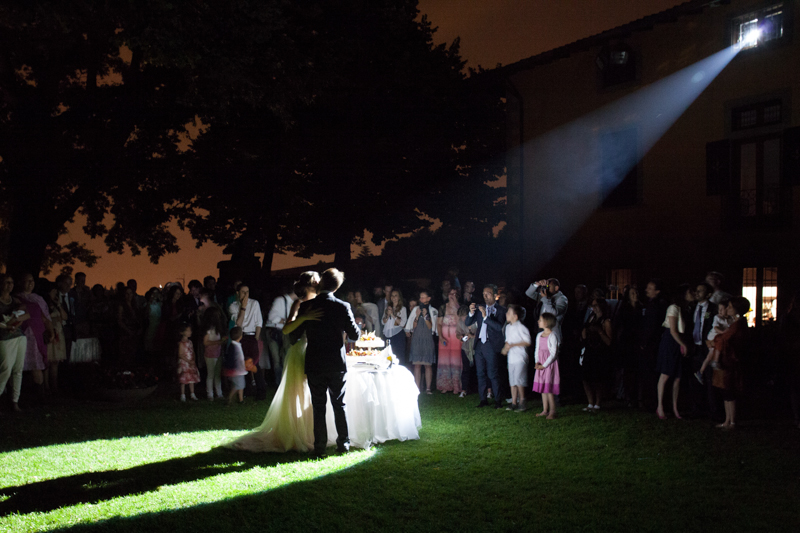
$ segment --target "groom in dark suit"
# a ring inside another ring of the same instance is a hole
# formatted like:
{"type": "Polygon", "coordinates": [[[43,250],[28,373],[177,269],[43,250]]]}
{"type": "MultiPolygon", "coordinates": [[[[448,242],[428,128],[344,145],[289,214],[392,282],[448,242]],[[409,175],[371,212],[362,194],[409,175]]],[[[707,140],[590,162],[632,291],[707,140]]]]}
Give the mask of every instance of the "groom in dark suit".
{"type": "Polygon", "coordinates": [[[503,328],[506,321],[506,308],[497,304],[498,287],[490,284],[485,286],[483,290],[484,304],[478,305],[474,302],[469,305],[469,314],[465,321],[467,327],[477,322],[477,331],[474,340],[475,356],[474,356],[478,379],[480,402],[477,407],[484,407],[488,405],[487,398],[487,389],[490,383],[495,397],[495,408],[501,408],[504,394],[501,385],[500,372],[506,370],[500,368],[500,353],[505,343],[503,328]]]}
{"type": "Polygon", "coordinates": [[[358,338],[360,333],[349,304],[334,297],[334,292],[339,289],[344,280],[344,274],[333,267],[322,273],[319,285],[319,294],[313,299],[302,303],[299,309],[299,315],[305,314],[312,310],[322,310],[322,318],[318,321],[306,321],[296,330],[300,335],[305,332],[307,337],[305,369],[311,394],[314,422],[314,455],[324,456],[328,438],[326,419],[327,394],[329,390],[334,414],[337,433],[337,452],[342,453],[347,452],[350,445],[344,399],[346,366],[344,340],[344,333],[349,338],[358,338]]]}

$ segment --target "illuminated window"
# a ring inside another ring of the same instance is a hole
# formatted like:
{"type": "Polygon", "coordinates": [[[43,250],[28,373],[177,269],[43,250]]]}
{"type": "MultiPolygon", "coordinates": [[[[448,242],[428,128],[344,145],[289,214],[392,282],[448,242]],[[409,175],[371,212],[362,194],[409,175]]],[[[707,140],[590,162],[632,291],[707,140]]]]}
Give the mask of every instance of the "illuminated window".
{"type": "Polygon", "coordinates": [[[622,84],[635,82],[637,77],[636,55],[630,47],[623,43],[618,43],[610,47],[604,47],[596,58],[595,62],[600,71],[601,75],[602,87],[607,88],[622,84]]]}
{"type": "Polygon", "coordinates": [[[744,268],[743,273],[743,282],[742,295],[751,302],[751,310],[747,315],[748,325],[752,327],[775,321],[777,316],[777,308],[778,288],[777,283],[778,269],[774,267],[766,267],[762,268],[744,268]],[[760,309],[760,314],[756,311],[760,309]]]}
{"type": "Polygon", "coordinates": [[[630,269],[616,269],[611,271],[609,288],[610,298],[613,299],[621,299],[623,295],[625,287],[633,284],[633,271],[630,269]]]}
{"type": "Polygon", "coordinates": [[[762,308],[762,323],[767,322],[774,322],[777,318],[777,295],[778,291],[777,282],[777,268],[774,267],[764,268],[764,277],[761,310],[762,308]]]}
{"type": "Polygon", "coordinates": [[[782,38],[784,34],[784,18],[783,1],[760,10],[735,18],[732,23],[732,45],[745,49],[755,48],[771,41],[775,41],[782,38]]]}

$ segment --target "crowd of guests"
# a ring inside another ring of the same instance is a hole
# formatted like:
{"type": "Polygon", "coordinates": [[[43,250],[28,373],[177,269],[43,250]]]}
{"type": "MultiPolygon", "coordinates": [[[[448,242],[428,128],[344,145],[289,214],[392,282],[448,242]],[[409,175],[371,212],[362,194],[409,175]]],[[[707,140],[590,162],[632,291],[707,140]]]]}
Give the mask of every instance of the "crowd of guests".
{"type": "MultiPolygon", "coordinates": [[[[480,406],[527,411],[529,392],[541,393],[543,408],[537,416],[555,419],[557,403],[585,394],[586,412],[598,412],[609,398],[654,411],[657,417],[707,416],[718,420],[721,428],[736,426],[736,406],[746,382],[747,320],[752,302],[722,291],[723,276],[713,271],[698,283],[667,289],[660,280],[624,287],[619,298],[609,298],[608,290],[574,286],[570,300],[556,278],[537,280],[525,292],[459,279],[458,269],[451,269],[437,288],[402,287],[380,282],[369,291],[351,285],[340,292],[349,303],[360,328],[384,338],[402,363],[411,368],[421,393],[432,394],[435,390],[464,397],[477,392],[480,406]]],[[[7,390],[12,409],[18,410],[24,374],[30,374],[25,382],[38,402],[59,393],[59,368],[96,362],[121,368],[152,367],[180,385],[180,400],[198,400],[195,385],[203,381],[206,399],[223,398],[223,375],[242,385],[228,391],[228,399],[245,394],[259,400],[266,398],[268,383],[279,384],[289,339],[281,332],[297,297],[290,282],[270,296],[239,280],[223,291],[212,276],[189,282],[186,289],[175,281],[140,294],[135,279],[111,289],[87,286],[85,273],[74,276],[60,275],[52,282],[26,274],[17,279],[1,274],[0,301],[0,394],[7,390]],[[223,354],[234,331],[242,359],[235,370],[224,368],[223,354]]],[[[795,421],[800,428],[800,297],[781,319],[781,336],[795,421]]],[[[357,339],[349,339],[349,350],[357,339]]]]}

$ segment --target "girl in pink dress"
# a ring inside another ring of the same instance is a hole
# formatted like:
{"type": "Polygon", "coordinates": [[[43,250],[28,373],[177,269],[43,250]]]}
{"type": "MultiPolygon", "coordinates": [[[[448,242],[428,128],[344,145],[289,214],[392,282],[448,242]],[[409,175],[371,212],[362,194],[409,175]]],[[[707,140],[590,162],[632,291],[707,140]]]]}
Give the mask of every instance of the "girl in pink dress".
{"type": "Polygon", "coordinates": [[[189,386],[191,400],[198,400],[194,391],[194,384],[200,382],[200,376],[195,361],[195,357],[191,340],[192,330],[188,323],[180,327],[179,332],[181,337],[178,348],[178,372],[181,392],[180,401],[186,402],[185,387],[187,383],[189,386]]]}
{"type": "Polygon", "coordinates": [[[552,331],[557,324],[555,315],[548,313],[542,313],[537,325],[544,330],[536,336],[535,351],[536,359],[533,391],[542,394],[543,404],[543,411],[535,416],[545,416],[549,419],[555,419],[556,410],[554,396],[560,393],[560,377],[557,358],[559,346],[558,338],[552,331]]]}
{"type": "Polygon", "coordinates": [[[461,349],[461,341],[458,334],[459,291],[454,288],[449,291],[447,301],[440,311],[439,325],[440,337],[437,377],[437,389],[443,393],[452,392],[457,395],[462,392],[461,377],[462,370],[461,349]]]}

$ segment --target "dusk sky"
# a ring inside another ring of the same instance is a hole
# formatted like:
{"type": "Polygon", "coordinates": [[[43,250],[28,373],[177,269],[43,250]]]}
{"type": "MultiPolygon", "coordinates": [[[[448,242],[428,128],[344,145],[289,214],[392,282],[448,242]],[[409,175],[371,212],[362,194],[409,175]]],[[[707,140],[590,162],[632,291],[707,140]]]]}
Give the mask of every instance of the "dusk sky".
{"type": "MultiPolygon", "coordinates": [[[[509,64],[517,61],[669,8],[682,2],[669,0],[420,0],[420,9],[438,30],[435,36],[436,42],[450,42],[457,37],[461,36],[461,54],[468,62],[468,66],[491,68],[499,63],[509,64]]],[[[68,227],[69,233],[62,238],[61,243],[75,240],[88,243],[102,258],[91,270],[77,264],[76,271],[86,271],[89,284],[101,283],[106,286],[132,278],[138,279],[141,294],[149,288],[168,281],[200,279],[209,274],[218,275],[217,262],[231,257],[223,256],[221,248],[208,243],[198,250],[190,237],[175,227],[173,231],[178,235],[181,252],[162,258],[158,265],[151,264],[145,255],[133,257],[128,253],[120,255],[106,253],[102,240],[87,240],[81,229],[82,221],[76,217],[76,222],[68,227]]],[[[272,269],[278,269],[315,263],[324,257],[305,259],[276,255],[272,269]]]]}

